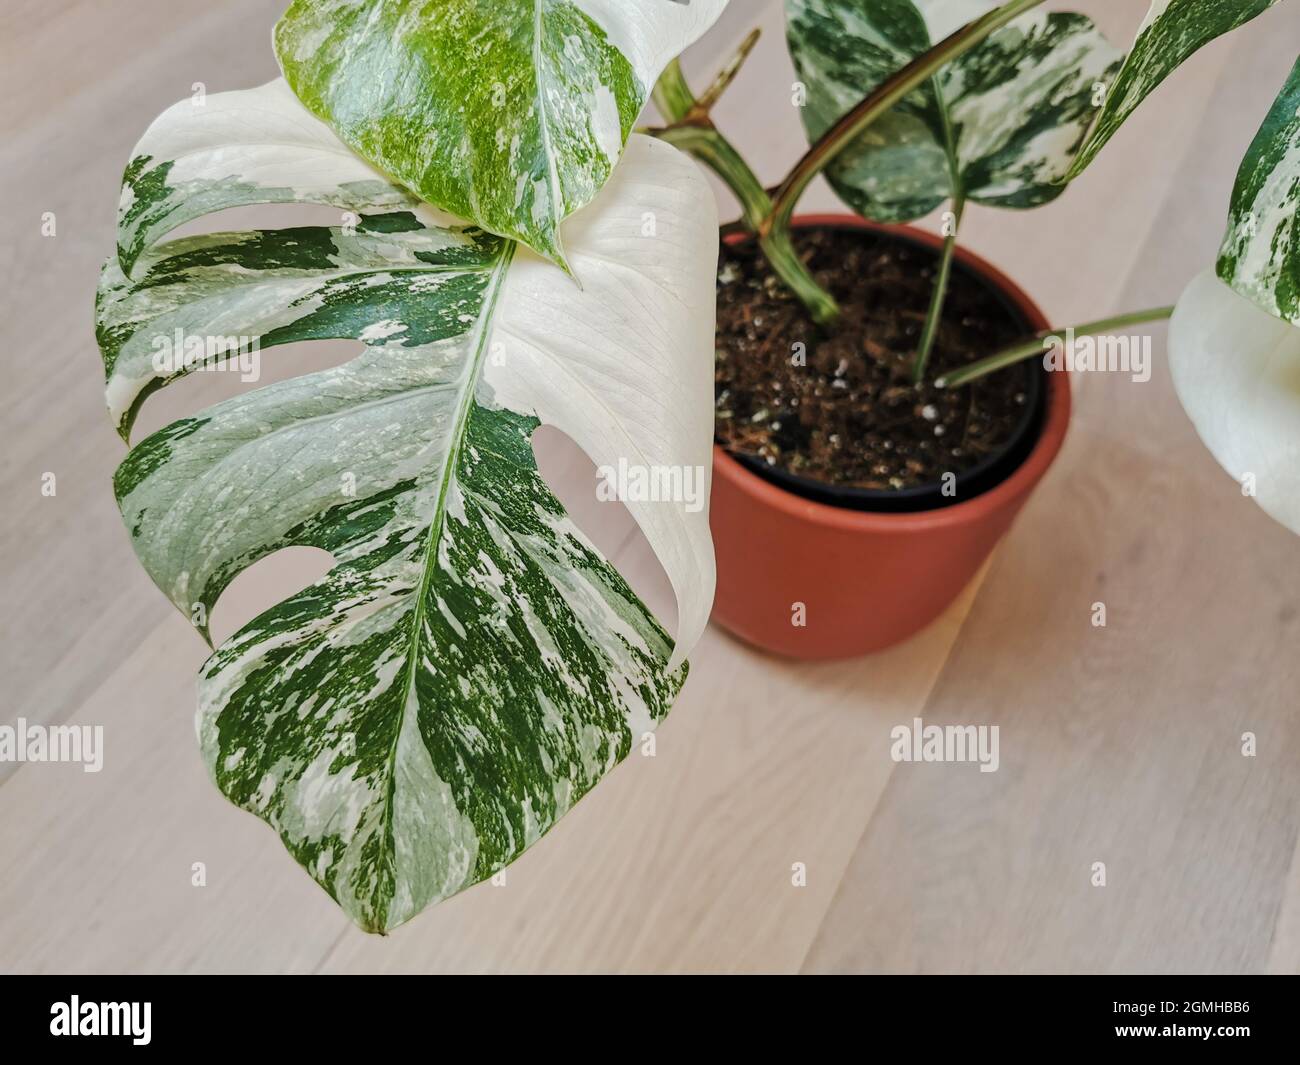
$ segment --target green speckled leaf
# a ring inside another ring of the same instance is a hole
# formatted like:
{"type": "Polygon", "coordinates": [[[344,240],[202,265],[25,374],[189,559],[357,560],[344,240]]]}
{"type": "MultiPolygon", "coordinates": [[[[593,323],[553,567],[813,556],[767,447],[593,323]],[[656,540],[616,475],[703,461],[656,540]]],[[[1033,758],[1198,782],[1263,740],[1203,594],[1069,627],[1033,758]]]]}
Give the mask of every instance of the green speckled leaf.
{"type": "MultiPolygon", "coordinates": [[[[301,544],[329,551],[335,564],[324,578],[256,618],[214,652],[201,672],[198,726],[204,758],[223,793],[273,826],[293,855],[363,929],[382,932],[503,867],[542,835],[665,716],[685,674],[684,656],[706,625],[714,578],[707,509],[688,500],[627,502],[678,593],[677,646],[621,577],[578,530],[536,471],[530,436],[540,423],[556,424],[601,464],[697,470],[706,505],[712,434],[713,283],[718,225],[707,185],[691,162],[665,143],[635,136],[602,196],[564,227],[572,261],[584,271],[585,289],[519,244],[417,208],[362,217],[358,226],[209,234],[142,248],[129,276],[114,259],[105,266],[96,308],[112,413],[125,432],[148,392],[218,360],[205,355],[179,368],[155,357],[168,337],[242,337],[271,360],[278,345],[315,338],[356,338],[361,352],[346,364],[243,393],[151,435],[131,450],[115,475],[115,492],[138,556],[157,584],[190,619],[206,617],[234,577],[280,548],[301,544]]],[[[190,188],[208,210],[221,206],[223,149],[240,159],[251,145],[266,145],[302,107],[286,93],[268,112],[248,111],[236,131],[206,122],[191,137],[199,161],[150,230],[198,211],[183,201],[190,188]]],[[[248,180],[225,185],[230,202],[248,202],[248,180]]],[[[281,169],[302,147],[295,143],[266,165],[281,169]]]]}
{"type": "Polygon", "coordinates": [[[1116,131],[1150,93],[1189,57],[1210,41],[1254,18],[1273,5],[1278,0],[1152,0],[1150,8],[1139,29],[1132,49],[1111,85],[1102,108],[1066,179],[1073,178],[1087,166],[1116,131]]]}
{"type": "Polygon", "coordinates": [[[1244,296],[1276,316],[1300,326],[1300,64],[1299,60],[1245,155],[1233,191],[1228,229],[1217,264],[1217,275],[1244,296]]]}
{"type": "MultiPolygon", "coordinates": [[[[987,40],[953,62],[876,123],[826,170],[837,194],[858,213],[884,222],[917,219],[956,195],[994,206],[1024,208],[1052,200],[1094,113],[1093,86],[1115,70],[1120,57],[1084,15],[1030,12],[992,34],[987,40]]],[[[983,0],[787,0],[788,38],[799,77],[808,89],[803,118],[810,137],[817,139],[890,75],[968,22],[998,6],[983,0]]]]}
{"type": "Polygon", "coordinates": [[[660,0],[319,0],[294,0],[275,30],[276,52],[290,85],[311,111],[328,122],[350,147],[430,203],[524,243],[556,262],[566,263],[559,232],[560,221],[590,201],[608,179],[637,116],[662,68],[715,22],[727,0],[694,0],[689,5],[660,0]]]}

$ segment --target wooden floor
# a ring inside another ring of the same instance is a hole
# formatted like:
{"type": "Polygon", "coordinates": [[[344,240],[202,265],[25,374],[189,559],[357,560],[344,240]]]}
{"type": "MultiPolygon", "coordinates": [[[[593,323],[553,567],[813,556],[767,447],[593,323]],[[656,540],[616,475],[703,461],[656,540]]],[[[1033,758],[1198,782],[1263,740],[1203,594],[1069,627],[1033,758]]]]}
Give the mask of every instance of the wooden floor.
{"type": "MultiPolygon", "coordinates": [[[[118,176],[132,144],[154,114],[204,81],[208,92],[254,85],[274,75],[268,30],[284,0],[8,0],[0,17],[0,178],[8,224],[0,264],[4,364],[0,644],[3,648],[3,720],[103,725],[105,768],[0,765],[0,969],[11,971],[902,971],[1300,971],[1300,542],[1265,517],[1202,450],[1172,395],[1159,330],[1151,382],[1098,374],[1076,383],[1078,414],[1063,455],[980,580],[938,624],[901,648],[862,661],[806,666],[768,659],[710,629],[653,759],[634,756],[496,885],[482,884],[381,940],[358,933],[258,821],[228,805],[206,779],[193,734],[194,676],[205,650],[135,563],[108,486],[122,450],[104,413],[90,307],[98,266],[111,249],[118,176]],[[892,763],[888,730],[919,716],[927,722],[999,725],[1001,769],[892,763]],[[1107,604],[1107,627],[1090,625],[1093,603],[1107,604]],[[1257,735],[1257,757],[1240,753],[1245,731],[1257,735]],[[57,236],[41,236],[43,213],[55,213],[57,236]],[[193,863],[205,863],[206,887],[191,886],[193,863]],[[1105,862],[1107,886],[1092,886],[1093,863],[1105,862]],[[807,866],[807,886],[792,885],[793,863],[807,866]],[[43,474],[56,474],[57,495],[41,495],[43,474]]],[[[1236,163],[1295,58],[1300,4],[1289,3],[1203,52],[1151,100],[1061,201],[1032,213],[971,211],[962,239],[1013,274],[1060,324],[1171,301],[1217,249],[1236,163]]],[[[802,148],[776,0],[736,0],[721,26],[688,56],[688,73],[704,78],[754,22],[768,34],[717,118],[772,183],[802,148]]],[[[564,441],[546,440],[543,464],[594,537],[658,608],[670,603],[664,581],[625,512],[593,504],[591,466],[564,441]]],[[[321,570],[319,558],[278,556],[238,582],[214,619],[220,637],[321,570]]],[[[1080,0],[1116,41],[1126,41],[1146,5],[1131,0],[1080,0]]],[[[223,385],[209,377],[150,411],[150,427],[212,398],[223,385]]],[[[276,373],[301,372],[321,351],[304,345],[276,373]]],[[[835,206],[819,185],[807,207],[835,206]]]]}

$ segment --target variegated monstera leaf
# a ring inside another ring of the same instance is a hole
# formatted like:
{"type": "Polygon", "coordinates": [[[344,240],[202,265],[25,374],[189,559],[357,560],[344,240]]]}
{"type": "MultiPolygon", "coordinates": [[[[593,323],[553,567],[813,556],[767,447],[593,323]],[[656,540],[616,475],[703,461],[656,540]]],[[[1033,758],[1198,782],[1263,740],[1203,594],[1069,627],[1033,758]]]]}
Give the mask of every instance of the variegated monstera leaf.
{"type": "MultiPolygon", "coordinates": [[[[1053,199],[1095,112],[1095,86],[1107,80],[1121,59],[1086,17],[1075,14],[1030,12],[1011,22],[956,60],[875,123],[827,168],[827,177],[838,195],[858,213],[884,222],[918,219],[946,201],[967,199],[1000,207],[1032,207],[1053,199]]],[[[802,113],[809,136],[816,140],[888,77],[964,25],[999,6],[987,0],[786,0],[789,46],[808,99],[802,113]]]]}
{"type": "Polygon", "coordinates": [[[1207,270],[1184,291],[1172,318],[1169,345],[1171,372],[1180,399],[1209,450],[1273,518],[1300,534],[1300,219],[1300,65],[1299,61],[1245,156],[1233,193],[1228,231],[1214,272],[1207,270]]]}
{"type": "Polygon", "coordinates": [[[1067,179],[1074,177],[1087,166],[1141,102],[1186,60],[1207,43],[1251,20],[1275,4],[1279,0],[1151,0],[1151,5],[1138,31],[1132,48],[1106,94],[1105,101],[1085,142],[1074,161],[1067,179]]]}
{"type": "Polygon", "coordinates": [[[1243,159],[1232,194],[1228,230],[1216,265],[1219,278],[1275,316],[1300,325],[1300,63],[1299,59],[1243,159]]]}
{"type": "Polygon", "coordinates": [[[198,726],[205,762],[225,795],[273,825],[295,857],[363,929],[382,932],[501,868],[534,842],[664,717],[685,676],[684,656],[706,624],[715,580],[707,511],[692,499],[627,502],[677,591],[677,644],[569,519],[537,471],[529,438],[540,422],[559,426],[601,465],[696,471],[707,500],[712,424],[713,282],[718,231],[711,193],[692,163],[667,144],[635,136],[603,194],[563,228],[582,287],[521,245],[427,210],[359,161],[279,83],[175,106],[153,125],[137,148],[122,195],[121,256],[105,266],[96,309],[111,411],[125,434],[146,394],[211,361],[204,346],[196,362],[159,359],[159,338],[248,336],[268,359],[277,345],[318,338],[354,338],[363,345],[352,362],[242,394],[158,431],[131,450],[114,477],[119,503],[139,558],[159,586],[188,617],[207,617],[224,588],[251,564],[290,544],[324,548],[335,561],[326,577],[253,620],[214,653],[201,671],[198,726]],[[177,222],[230,205],[296,199],[380,211],[349,225],[204,235],[153,243],[177,222]]]}
{"type": "Polygon", "coordinates": [[[635,120],[664,66],[712,25],[728,0],[636,0],[294,0],[274,32],[276,51],[288,82],[311,111],[326,121],[351,148],[426,201],[525,244],[562,265],[567,263],[559,226],[566,216],[591,201],[611,174],[635,120]]]}

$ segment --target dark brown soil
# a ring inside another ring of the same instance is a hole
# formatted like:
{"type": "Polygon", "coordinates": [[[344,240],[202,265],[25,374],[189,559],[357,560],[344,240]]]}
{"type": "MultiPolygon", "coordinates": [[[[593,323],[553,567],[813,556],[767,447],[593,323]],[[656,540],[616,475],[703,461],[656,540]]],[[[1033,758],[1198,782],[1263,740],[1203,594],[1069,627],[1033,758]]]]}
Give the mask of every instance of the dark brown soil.
{"type": "Polygon", "coordinates": [[[1025,336],[1026,324],[979,280],[956,264],[925,384],[911,385],[908,365],[919,339],[937,267],[937,254],[928,248],[853,230],[827,228],[796,230],[794,244],[818,281],[836,297],[844,316],[834,335],[821,335],[802,307],[773,275],[753,242],[723,248],[719,268],[716,382],[716,435],[723,446],[798,475],[835,485],[875,489],[908,488],[938,482],[944,472],[962,473],[1007,443],[1023,417],[1033,360],[957,389],[939,391],[931,384],[940,374],[985,356],[1025,336]]]}

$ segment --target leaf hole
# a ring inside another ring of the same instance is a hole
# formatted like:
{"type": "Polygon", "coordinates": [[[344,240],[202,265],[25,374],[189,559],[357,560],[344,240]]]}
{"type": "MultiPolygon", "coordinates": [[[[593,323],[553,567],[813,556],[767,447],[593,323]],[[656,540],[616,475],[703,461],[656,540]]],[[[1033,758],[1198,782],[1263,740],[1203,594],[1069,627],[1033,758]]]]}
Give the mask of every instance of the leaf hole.
{"type": "Polygon", "coordinates": [[[213,609],[210,630],[214,644],[219,645],[265,611],[289,598],[323,578],[335,564],[329,552],[317,548],[296,546],[282,549],[260,560],[240,574],[226,589],[213,609]]]}
{"type": "Polygon", "coordinates": [[[576,525],[621,574],[635,592],[671,634],[676,633],[677,617],[676,600],[666,573],[626,506],[620,501],[601,501],[597,495],[598,474],[596,465],[568,435],[553,426],[543,425],[533,435],[533,448],[541,475],[576,525]]]}

